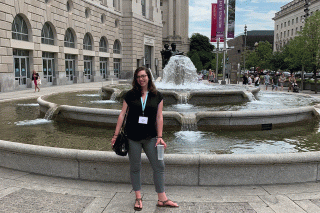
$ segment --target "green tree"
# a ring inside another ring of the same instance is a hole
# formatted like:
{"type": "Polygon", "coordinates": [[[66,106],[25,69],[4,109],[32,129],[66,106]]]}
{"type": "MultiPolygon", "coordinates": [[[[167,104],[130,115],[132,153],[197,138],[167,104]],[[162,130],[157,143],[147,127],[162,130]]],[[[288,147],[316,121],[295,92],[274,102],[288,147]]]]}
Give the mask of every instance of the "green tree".
{"type": "Polygon", "coordinates": [[[200,58],[197,52],[194,52],[190,58],[190,59],[193,63],[198,71],[202,70],[203,68],[202,64],[200,60],[200,58]]]}
{"type": "MultiPolygon", "coordinates": [[[[209,38],[206,36],[202,35],[198,33],[194,33],[190,39],[190,50],[187,54],[188,57],[197,59],[199,56],[199,59],[202,65],[202,68],[206,69],[210,69],[211,63],[211,61],[214,57],[213,51],[214,47],[215,46],[211,44],[209,38]],[[197,56],[194,55],[197,54],[197,56]]],[[[199,65],[195,66],[197,67],[197,68],[201,66],[199,65]]]]}
{"type": "Polygon", "coordinates": [[[258,67],[260,67],[260,69],[269,69],[270,67],[270,61],[272,57],[272,45],[267,41],[263,42],[259,42],[257,49],[256,53],[257,51],[258,63],[258,67]]]}
{"type": "Polygon", "coordinates": [[[273,53],[270,60],[270,69],[275,70],[283,70],[287,69],[287,66],[285,62],[284,61],[284,56],[283,52],[277,51],[273,53]]]}
{"type": "MultiPolygon", "coordinates": [[[[307,69],[311,70],[314,72],[315,80],[316,85],[317,83],[316,73],[320,67],[320,12],[316,12],[306,20],[305,25],[301,33],[301,39],[302,47],[301,52],[303,53],[302,60],[305,59],[310,59],[308,64],[306,64],[307,69]]],[[[315,93],[317,93],[317,89],[315,89],[315,93]]]]}
{"type": "MultiPolygon", "coordinates": [[[[222,73],[223,67],[222,63],[223,59],[223,53],[219,53],[218,56],[218,60],[219,58],[218,63],[218,73],[222,73]]],[[[216,65],[217,61],[216,63],[216,58],[213,58],[210,63],[210,68],[208,69],[216,70],[216,65]]]]}
{"type": "Polygon", "coordinates": [[[262,42],[262,40],[255,49],[256,50],[250,51],[246,51],[246,68],[249,69],[252,67],[258,67],[261,69],[268,69],[271,67],[272,51],[272,45],[267,41],[262,42]]]}
{"type": "Polygon", "coordinates": [[[206,36],[202,35],[198,33],[193,33],[190,39],[190,51],[193,51],[202,52],[200,51],[212,53],[213,49],[214,49],[214,45],[211,44],[209,38],[206,36]]]}

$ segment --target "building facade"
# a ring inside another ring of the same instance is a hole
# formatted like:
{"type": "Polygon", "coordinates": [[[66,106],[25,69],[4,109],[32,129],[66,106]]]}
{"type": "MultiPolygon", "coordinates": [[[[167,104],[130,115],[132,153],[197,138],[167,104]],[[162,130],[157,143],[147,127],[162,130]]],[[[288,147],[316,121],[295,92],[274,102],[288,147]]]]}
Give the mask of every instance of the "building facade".
{"type": "Polygon", "coordinates": [[[161,76],[161,67],[162,31],[163,27],[159,0],[21,0],[9,1],[0,1],[0,92],[9,91],[33,87],[31,76],[33,69],[40,74],[44,86],[91,82],[101,81],[108,78],[131,78],[135,69],[139,66],[145,65],[153,71],[154,75],[161,76]]]}
{"type": "Polygon", "coordinates": [[[245,48],[246,45],[246,51],[254,50],[255,46],[256,43],[267,41],[272,45],[273,45],[274,34],[274,30],[252,30],[254,31],[249,31],[248,30],[246,38],[244,35],[240,35],[236,37],[233,39],[231,39],[227,42],[229,47],[234,47],[228,51],[228,56],[229,60],[228,61],[232,66],[240,64],[241,67],[243,67],[244,61],[243,56],[245,48]]]}
{"type": "MultiPolygon", "coordinates": [[[[275,14],[274,21],[274,41],[273,51],[279,51],[284,46],[292,39],[299,34],[300,31],[302,31],[304,24],[304,17],[305,13],[304,10],[305,0],[294,0],[281,7],[281,10],[275,14]]],[[[311,16],[314,12],[319,11],[320,7],[320,0],[309,0],[310,3],[309,8],[309,13],[311,16]]]]}
{"type": "Polygon", "coordinates": [[[178,50],[185,53],[189,52],[190,48],[190,43],[188,34],[189,20],[189,0],[160,0],[160,4],[163,27],[163,45],[167,44],[171,45],[172,43],[176,44],[178,50]]]}

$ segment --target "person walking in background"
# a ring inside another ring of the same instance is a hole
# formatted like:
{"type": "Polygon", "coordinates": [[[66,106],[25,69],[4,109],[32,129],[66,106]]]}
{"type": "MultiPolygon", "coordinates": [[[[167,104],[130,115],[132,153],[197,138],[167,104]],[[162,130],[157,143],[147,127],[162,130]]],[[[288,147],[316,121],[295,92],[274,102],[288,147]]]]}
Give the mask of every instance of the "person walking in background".
{"type": "Polygon", "coordinates": [[[248,77],[248,85],[252,85],[252,76],[250,74],[248,77]]]}
{"type": "Polygon", "coordinates": [[[286,78],[283,72],[279,79],[279,82],[281,87],[281,91],[283,91],[284,82],[286,81],[286,78]]]}
{"type": "Polygon", "coordinates": [[[275,91],[277,91],[279,82],[279,75],[277,72],[272,79],[272,92],[275,88],[275,91]]]}
{"type": "Polygon", "coordinates": [[[266,90],[268,90],[268,86],[270,83],[270,78],[269,73],[268,71],[264,77],[264,83],[266,87],[266,90]]]}
{"type": "Polygon", "coordinates": [[[38,73],[34,70],[33,69],[32,80],[34,81],[35,89],[35,93],[37,88],[38,90],[39,93],[40,91],[40,89],[38,85],[38,79],[40,79],[40,77],[38,73]]]}
{"type": "Polygon", "coordinates": [[[209,70],[208,81],[212,83],[214,82],[214,74],[211,70],[210,68],[209,70]]]}
{"type": "Polygon", "coordinates": [[[294,74],[291,74],[291,75],[288,80],[289,80],[289,83],[288,92],[291,90],[293,93],[293,84],[296,83],[296,78],[295,80],[294,74]]]}
{"type": "Polygon", "coordinates": [[[247,85],[248,83],[248,79],[246,74],[243,74],[243,85],[247,85]]]}
{"type": "Polygon", "coordinates": [[[166,144],[162,138],[163,128],[163,116],[162,112],[163,106],[163,97],[161,93],[157,91],[152,79],[150,71],[144,67],[138,67],[135,71],[132,86],[134,87],[125,94],[121,113],[120,113],[114,135],[111,141],[111,145],[113,146],[120,131],[127,108],[129,109],[128,112],[125,129],[129,143],[129,148],[128,152],[130,165],[130,174],[132,186],[136,197],[134,209],[138,211],[142,210],[141,179],[141,151],[143,149],[150,163],[153,170],[153,174],[155,189],[158,194],[158,207],[178,207],[178,204],[168,199],[165,192],[164,183],[164,172],[165,166],[163,160],[158,160],[157,155],[157,145],[162,144],[166,148],[166,144]]]}
{"type": "Polygon", "coordinates": [[[255,75],[254,79],[254,83],[256,87],[259,87],[260,83],[260,78],[258,74],[256,72],[255,74],[254,77],[255,75]]]}

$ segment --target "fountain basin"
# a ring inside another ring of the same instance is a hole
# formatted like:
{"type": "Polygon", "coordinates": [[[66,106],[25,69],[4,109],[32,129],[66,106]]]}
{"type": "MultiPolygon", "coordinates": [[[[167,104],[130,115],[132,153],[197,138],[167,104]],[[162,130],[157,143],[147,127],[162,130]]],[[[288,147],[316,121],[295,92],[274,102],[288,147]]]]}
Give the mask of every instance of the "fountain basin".
{"type": "MultiPolygon", "coordinates": [[[[210,155],[200,154],[192,155],[166,154],[164,159],[166,164],[166,185],[175,185],[206,186],[237,185],[270,184],[297,183],[316,181],[320,181],[320,152],[308,152],[306,153],[274,154],[252,154],[232,155],[228,154],[220,155],[210,155]]],[[[118,156],[112,152],[81,150],[58,148],[24,144],[0,140],[0,166],[21,171],[52,176],[85,180],[124,183],[130,183],[128,157],[122,157],[118,156]]],[[[142,179],[142,184],[153,184],[152,171],[146,156],[142,153],[142,166],[143,170],[142,179]]]]}
{"type": "MultiPolygon", "coordinates": [[[[312,105],[308,107],[303,107],[287,109],[252,111],[202,111],[195,114],[194,124],[198,126],[199,129],[232,129],[236,128],[245,129],[261,129],[263,125],[270,125],[274,128],[286,126],[290,126],[296,124],[316,120],[319,116],[319,114],[312,105]]],[[[72,122],[114,127],[121,110],[83,107],[64,105],[59,105],[56,115],[57,119],[66,120],[72,122]]],[[[163,111],[164,125],[164,130],[179,129],[184,125],[187,116],[174,111],[163,111]]],[[[42,96],[37,99],[40,106],[40,111],[45,114],[56,103],[52,103],[45,100],[48,96],[42,96]]]]}
{"type": "MultiPolygon", "coordinates": [[[[185,92],[179,92],[172,90],[158,90],[162,93],[165,103],[168,105],[188,102],[189,104],[196,105],[215,105],[234,104],[238,104],[248,102],[249,98],[247,94],[243,91],[220,90],[202,91],[193,90],[185,92]]],[[[128,90],[128,89],[119,90],[119,89],[107,87],[102,87],[102,98],[105,100],[109,100],[115,93],[117,97],[112,97],[117,100],[122,100],[123,96],[128,90]]],[[[256,95],[261,89],[252,87],[248,88],[247,92],[256,95]]]]}

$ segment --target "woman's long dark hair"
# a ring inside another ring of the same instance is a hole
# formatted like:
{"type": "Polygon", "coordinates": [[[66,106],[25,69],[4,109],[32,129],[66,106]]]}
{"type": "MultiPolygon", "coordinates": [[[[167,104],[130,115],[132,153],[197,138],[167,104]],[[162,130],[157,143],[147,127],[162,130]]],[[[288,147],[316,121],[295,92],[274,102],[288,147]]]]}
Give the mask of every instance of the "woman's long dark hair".
{"type": "Polygon", "coordinates": [[[145,71],[147,75],[149,80],[148,83],[148,91],[154,94],[157,94],[157,92],[155,84],[153,82],[151,73],[149,69],[145,67],[140,67],[135,70],[132,84],[133,88],[132,89],[136,92],[141,94],[141,87],[137,81],[137,77],[139,72],[144,70],[145,71]]]}

